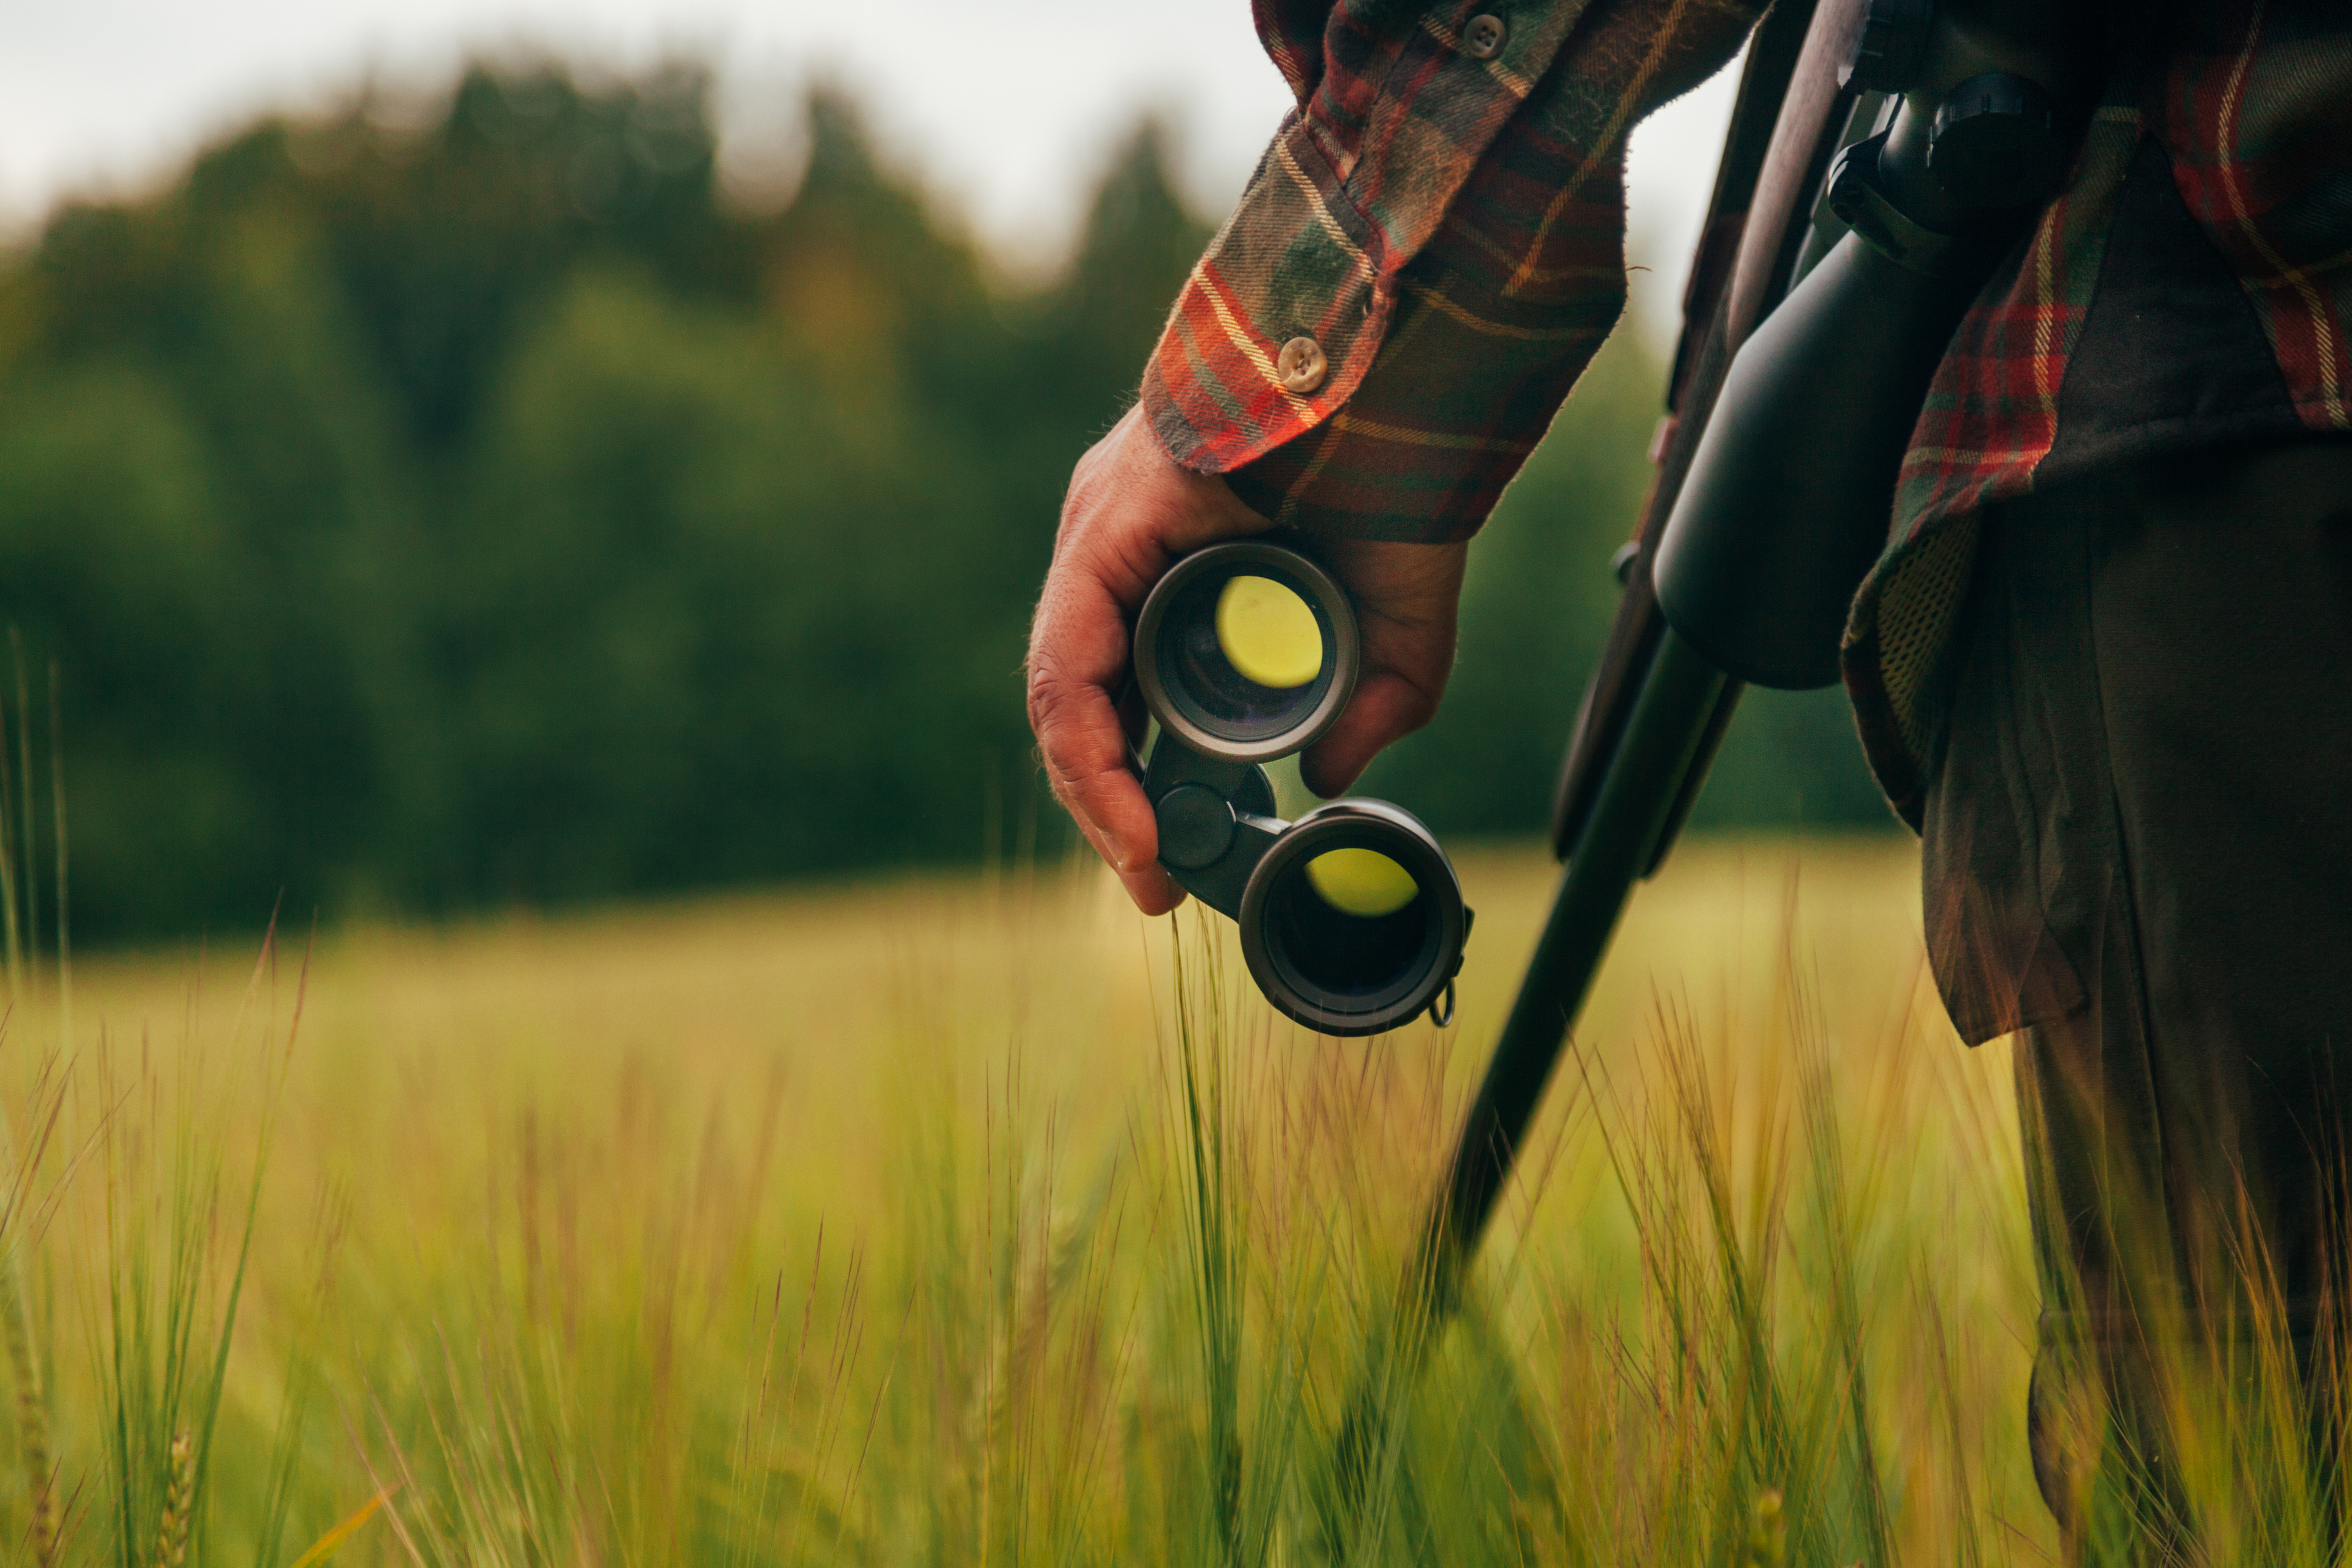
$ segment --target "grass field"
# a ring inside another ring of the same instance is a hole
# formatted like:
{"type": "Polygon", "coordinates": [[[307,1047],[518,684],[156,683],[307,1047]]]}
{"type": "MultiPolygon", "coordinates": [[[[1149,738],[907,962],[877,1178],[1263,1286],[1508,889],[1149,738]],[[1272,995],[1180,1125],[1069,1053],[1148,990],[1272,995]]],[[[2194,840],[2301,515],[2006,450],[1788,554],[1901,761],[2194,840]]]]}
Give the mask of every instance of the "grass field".
{"type": "Polygon", "coordinates": [[[246,950],[77,963],[68,1017],[49,963],[8,1031],[9,1110],[19,1159],[0,1306],[17,1401],[0,1455],[0,1536],[26,1561],[92,1562],[287,1564],[383,1500],[340,1547],[344,1563],[2031,1563],[2054,1550],[2025,1461],[2021,1415],[2034,1304],[2003,1045],[1969,1053],[1953,1039],[1921,970],[1913,851],[1877,841],[1692,844],[1637,900],[1458,1321],[1408,1376],[1394,1285],[1455,1121],[1539,916],[1550,865],[1521,848],[1461,858],[1478,922],[1456,1027],[1354,1043],[1315,1039],[1271,1017],[1215,922],[1140,920],[1083,867],[425,931],[359,931],[246,950]],[[1339,1410],[1358,1385],[1387,1391],[1360,1469],[1334,1462],[1339,1410]]]}

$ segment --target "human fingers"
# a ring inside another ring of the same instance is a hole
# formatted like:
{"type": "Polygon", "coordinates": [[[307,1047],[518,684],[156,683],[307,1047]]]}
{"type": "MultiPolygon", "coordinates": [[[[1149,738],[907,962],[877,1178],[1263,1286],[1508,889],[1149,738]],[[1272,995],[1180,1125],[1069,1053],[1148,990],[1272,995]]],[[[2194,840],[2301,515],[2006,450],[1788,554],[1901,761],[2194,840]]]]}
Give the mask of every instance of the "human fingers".
{"type": "Polygon", "coordinates": [[[1167,458],[1138,411],[1132,411],[1078,464],[1065,504],[1055,555],[1034,621],[1028,661],[1029,717],[1055,795],[1144,912],[1158,913],[1173,907],[1183,896],[1157,863],[1156,820],[1129,764],[1132,742],[1140,738],[1140,707],[1130,699],[1121,707],[1129,655],[1129,623],[1152,586],[1178,555],[1214,540],[1258,531],[1266,523],[1233,496],[1223,481],[1185,471],[1167,458]]]}
{"type": "Polygon", "coordinates": [[[1454,662],[1459,596],[1467,543],[1431,545],[1361,542],[1330,547],[1326,551],[1356,604],[1361,647],[1361,667],[1355,692],[1339,719],[1301,758],[1302,781],[1318,795],[1334,796],[1349,787],[1381,750],[1428,722],[1437,710],[1454,662]]]}
{"type": "Polygon", "coordinates": [[[1082,570],[1056,571],[1041,599],[1029,663],[1028,714],[1051,788],[1091,846],[1119,877],[1133,900],[1147,915],[1164,912],[1181,901],[1181,894],[1157,864],[1157,822],[1132,768],[1129,732],[1113,699],[1111,683],[1123,674],[1127,637],[1119,605],[1100,579],[1082,570]]]}

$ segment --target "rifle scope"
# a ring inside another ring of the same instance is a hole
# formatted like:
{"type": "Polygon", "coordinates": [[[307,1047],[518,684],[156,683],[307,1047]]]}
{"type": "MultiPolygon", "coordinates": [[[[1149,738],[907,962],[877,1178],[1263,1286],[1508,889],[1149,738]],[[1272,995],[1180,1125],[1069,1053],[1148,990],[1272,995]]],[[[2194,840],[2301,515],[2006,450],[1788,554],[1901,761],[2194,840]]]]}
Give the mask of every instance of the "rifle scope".
{"type": "Polygon", "coordinates": [[[1303,750],[1335,722],[1353,690],[1361,658],[1355,614],[1344,589],[1312,558],[1288,544],[1256,540],[1214,545],[1181,559],[1153,588],[1136,624],[1133,659],[1136,684],[1160,730],[1143,781],[1158,821],[1160,862],[1185,890],[1237,921],[1251,977],[1277,1012],[1328,1035],[1363,1036],[1396,1027],[1425,1010],[1444,1025],[1472,920],[1451,862],[1425,826],[1403,809],[1372,799],[1335,799],[1293,822],[1281,821],[1263,763],[1303,750]]]}

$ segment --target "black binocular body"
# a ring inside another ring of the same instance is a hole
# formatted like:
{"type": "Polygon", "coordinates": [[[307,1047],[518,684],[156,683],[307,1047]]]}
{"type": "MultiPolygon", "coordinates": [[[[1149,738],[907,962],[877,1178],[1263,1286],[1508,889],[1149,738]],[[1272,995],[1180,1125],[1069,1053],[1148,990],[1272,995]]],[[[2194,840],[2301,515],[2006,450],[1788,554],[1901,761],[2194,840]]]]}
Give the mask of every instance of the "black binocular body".
{"type": "Polygon", "coordinates": [[[1361,665],[1354,609],[1342,587],[1295,541],[1264,538],[1210,546],[1181,560],[1153,588],[1136,624],[1132,659],[1135,681],[1160,731],[1142,777],[1158,822],[1160,862],[1186,891],[1236,921],[1251,977],[1276,1010],[1326,1035],[1361,1036],[1390,1030],[1425,1012],[1444,1024],[1472,920],[1452,865],[1429,830],[1408,812],[1381,801],[1332,800],[1292,822],[1281,821],[1265,763],[1298,752],[1325,731],[1346,707],[1361,665]]]}

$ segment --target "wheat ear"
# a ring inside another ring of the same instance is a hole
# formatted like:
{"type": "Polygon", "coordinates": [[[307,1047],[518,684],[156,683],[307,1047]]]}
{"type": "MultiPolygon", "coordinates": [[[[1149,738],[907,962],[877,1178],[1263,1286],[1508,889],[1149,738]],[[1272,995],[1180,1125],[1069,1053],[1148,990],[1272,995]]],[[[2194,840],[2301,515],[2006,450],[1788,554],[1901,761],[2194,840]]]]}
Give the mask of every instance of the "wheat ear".
{"type": "Polygon", "coordinates": [[[45,1568],[54,1560],[58,1533],[46,1411],[38,1364],[34,1354],[28,1310],[16,1250],[12,1247],[0,1247],[0,1329],[15,1384],[21,1455],[31,1500],[30,1532],[37,1563],[45,1568]]]}
{"type": "Polygon", "coordinates": [[[181,1568],[185,1559],[194,1489],[194,1450],[191,1436],[184,1430],[173,1436],[170,1447],[170,1481],[161,1520],[156,1552],[157,1568],[181,1568]]]}
{"type": "Polygon", "coordinates": [[[1759,1493],[1753,1506],[1750,1530],[1742,1561],[1749,1568],[1785,1568],[1787,1528],[1783,1495],[1780,1490],[1769,1489],[1759,1493]]]}

